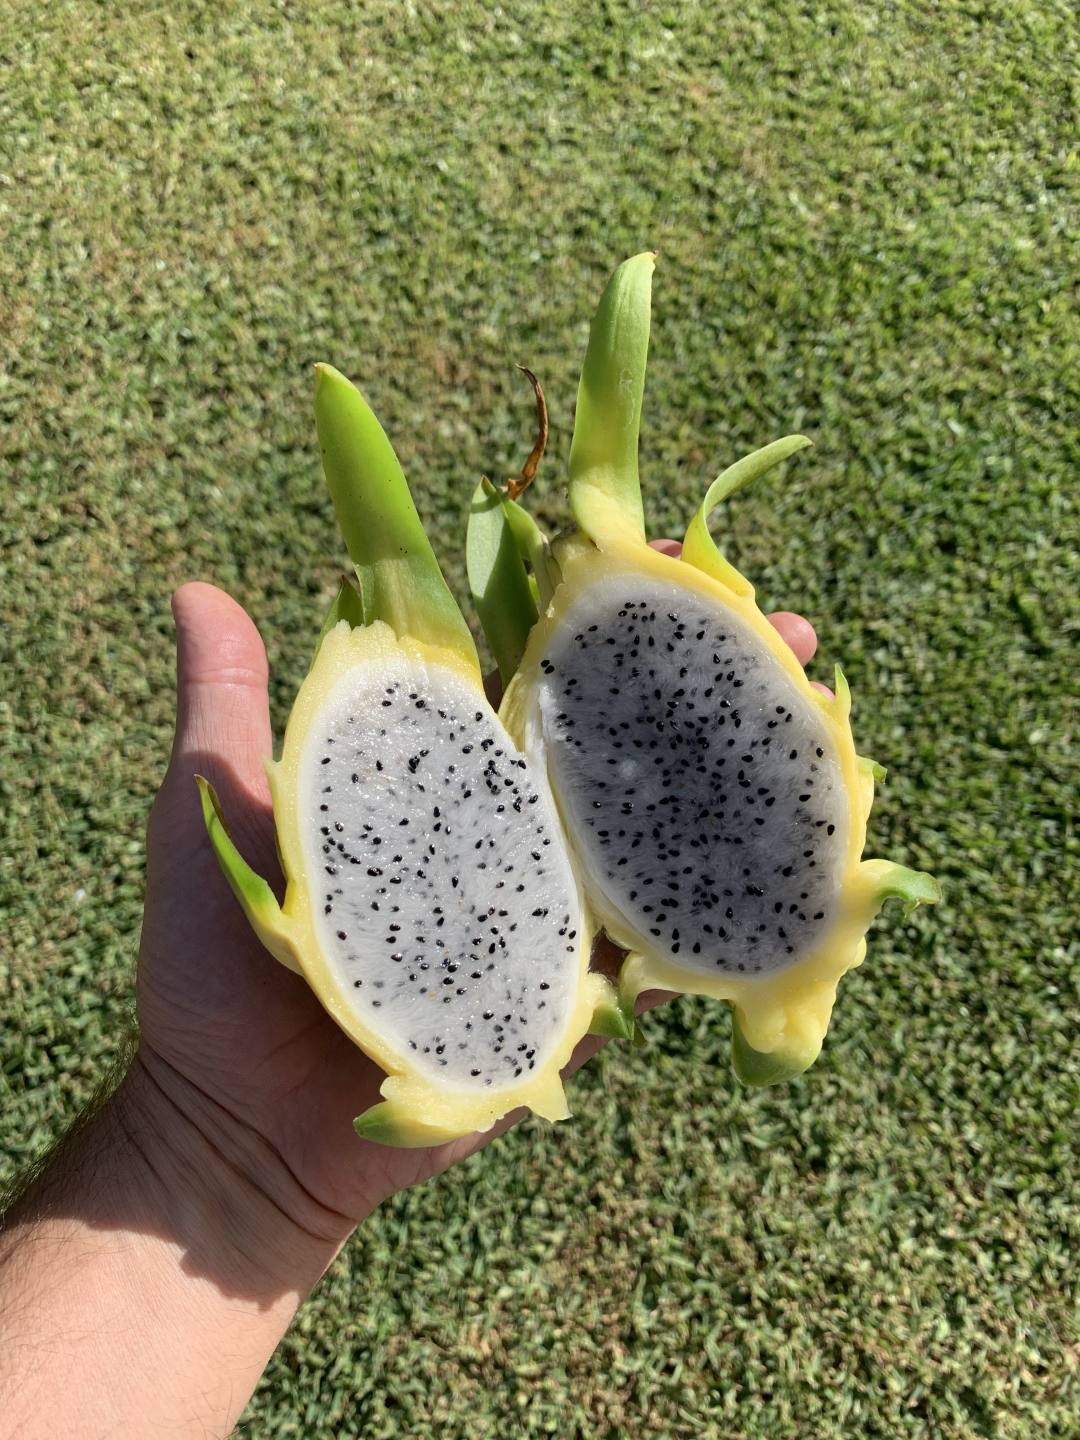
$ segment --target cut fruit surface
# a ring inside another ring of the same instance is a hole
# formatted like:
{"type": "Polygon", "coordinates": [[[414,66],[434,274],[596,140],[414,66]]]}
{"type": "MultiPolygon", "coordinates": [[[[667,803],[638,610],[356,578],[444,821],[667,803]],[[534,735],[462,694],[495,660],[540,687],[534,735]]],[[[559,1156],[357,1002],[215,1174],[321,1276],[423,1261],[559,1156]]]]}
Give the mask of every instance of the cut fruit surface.
{"type": "Polygon", "coordinates": [[[604,912],[618,915],[634,947],[661,945],[680,965],[703,975],[774,974],[813,950],[835,921],[848,853],[849,819],[840,756],[826,716],[806,705],[784,667],[742,620],[707,596],[632,570],[615,571],[578,593],[546,652],[536,692],[550,772],[592,891],[602,894],[604,912]]]}
{"type": "Polygon", "coordinates": [[[396,645],[381,663],[353,663],[351,632],[343,628],[327,637],[323,661],[340,673],[300,715],[310,720],[275,781],[275,799],[296,785],[295,830],[287,837],[287,863],[309,879],[318,964],[347,1025],[370,1031],[392,1060],[437,1084],[485,1092],[542,1072],[558,1045],[574,1007],[581,953],[580,897],[548,795],[491,710],[458,672],[437,663],[413,661],[396,645]]]}

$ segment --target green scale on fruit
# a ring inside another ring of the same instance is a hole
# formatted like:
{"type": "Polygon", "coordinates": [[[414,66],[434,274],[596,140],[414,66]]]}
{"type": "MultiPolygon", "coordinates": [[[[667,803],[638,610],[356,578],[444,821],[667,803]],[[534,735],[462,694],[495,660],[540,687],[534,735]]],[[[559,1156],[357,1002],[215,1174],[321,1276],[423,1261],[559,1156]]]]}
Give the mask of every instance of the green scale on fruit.
{"type": "Polygon", "coordinates": [[[444,581],[390,442],[359,393],[337,370],[318,367],[316,417],[324,469],[355,573],[341,582],[288,722],[281,759],[268,765],[278,847],[286,883],[283,903],[235,850],[211,786],[200,780],[208,833],[226,876],[255,931],[270,953],[305,979],[338,1025],[386,1071],[382,1101],[355,1122],[360,1135],[391,1145],[427,1145],[489,1128],[510,1111],[525,1106],[551,1121],[568,1115],[560,1072],[585,1032],[628,1033],[609,981],[588,971],[592,931],[544,772],[523,756],[486,700],[478,657],[470,632],[444,581]]]}
{"type": "Polygon", "coordinates": [[[837,668],[834,698],[815,690],[789,648],[755,603],[753,585],[718,551],[707,521],[724,498],[810,444],[803,436],[788,436],[735,463],[713,483],[686,531],[680,560],[648,547],[637,461],[655,256],[647,252],[624,263],[613,275],[593,321],[579,389],[567,487],[575,528],[548,547],[516,498],[485,483],[474,497],[467,550],[470,580],[507,687],[500,715],[514,741],[548,777],[594,922],[628,952],[619,976],[620,1001],[629,1021],[637,995],[652,988],[698,993],[732,1003],[734,1068],[746,1083],[767,1084],[792,1078],[816,1060],[828,1026],[840,978],[864,959],[867,929],[885,899],[897,896],[910,907],[940,898],[933,877],[886,861],[861,858],[879,765],[855,753],[848,686],[837,668]]]}

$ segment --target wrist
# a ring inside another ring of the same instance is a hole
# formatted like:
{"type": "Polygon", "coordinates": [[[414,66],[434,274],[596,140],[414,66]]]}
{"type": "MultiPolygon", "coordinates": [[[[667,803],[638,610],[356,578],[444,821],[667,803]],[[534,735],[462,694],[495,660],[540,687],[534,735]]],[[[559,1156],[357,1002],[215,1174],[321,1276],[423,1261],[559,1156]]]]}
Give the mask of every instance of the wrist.
{"type": "Polygon", "coordinates": [[[352,1232],[356,1221],[325,1206],[309,1193],[275,1149],[257,1132],[142,1045],[109,1106],[139,1170],[139,1185],[168,1238],[184,1249],[185,1268],[214,1282],[225,1293],[245,1294],[264,1302],[291,1293],[298,1304],[312,1289],[352,1232]]]}
{"type": "Polygon", "coordinates": [[[313,1288],[353,1226],[351,1221],[320,1206],[252,1132],[149,1052],[142,1053],[110,1099],[82,1122],[54,1152],[44,1170],[4,1217],[0,1238],[0,1412],[19,1435],[96,1434],[123,1436],[224,1434],[232,1428],[299,1304],[313,1288]]]}

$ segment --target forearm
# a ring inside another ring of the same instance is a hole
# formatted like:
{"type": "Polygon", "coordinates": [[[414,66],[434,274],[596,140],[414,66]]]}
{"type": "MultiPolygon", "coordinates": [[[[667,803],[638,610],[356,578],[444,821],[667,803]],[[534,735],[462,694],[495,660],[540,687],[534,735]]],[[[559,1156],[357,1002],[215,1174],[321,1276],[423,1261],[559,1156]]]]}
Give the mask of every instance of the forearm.
{"type": "Polygon", "coordinates": [[[261,1143],[179,1084],[162,1084],[137,1060],[116,1094],[60,1150],[40,1179],[9,1213],[0,1232],[0,1404],[5,1437],[104,1437],[228,1435],[292,1317],[349,1233],[350,1222],[316,1205],[275,1157],[261,1153],[261,1143]]]}

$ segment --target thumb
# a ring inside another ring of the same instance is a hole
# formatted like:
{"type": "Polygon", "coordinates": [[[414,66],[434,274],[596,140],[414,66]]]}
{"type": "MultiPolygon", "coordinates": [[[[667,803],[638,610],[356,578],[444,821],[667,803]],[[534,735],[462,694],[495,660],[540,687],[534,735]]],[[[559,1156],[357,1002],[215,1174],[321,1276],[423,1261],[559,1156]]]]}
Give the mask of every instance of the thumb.
{"type": "Polygon", "coordinates": [[[207,583],[191,582],[176,591],[171,602],[177,631],[177,714],[171,768],[187,768],[185,761],[195,762],[210,770],[230,771],[240,783],[254,790],[263,790],[263,764],[272,754],[267,685],[268,673],[265,650],[257,628],[242,607],[226,593],[207,583]]]}

